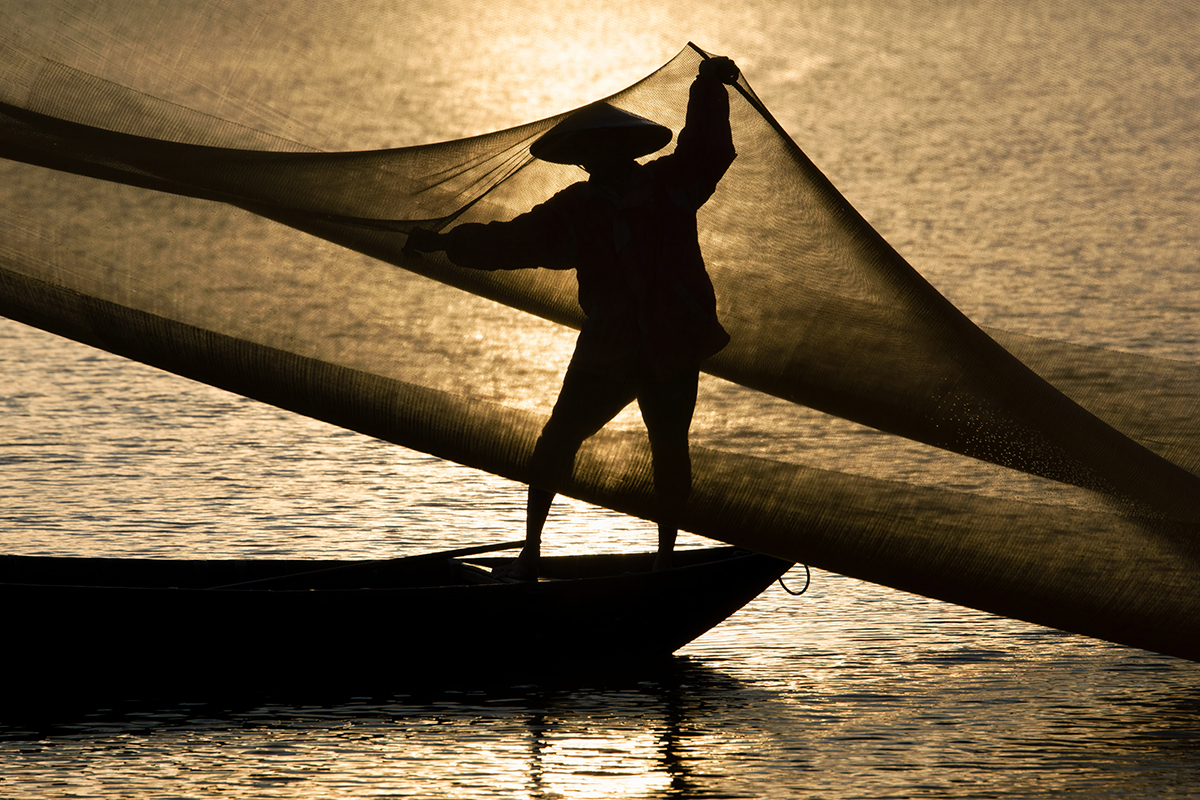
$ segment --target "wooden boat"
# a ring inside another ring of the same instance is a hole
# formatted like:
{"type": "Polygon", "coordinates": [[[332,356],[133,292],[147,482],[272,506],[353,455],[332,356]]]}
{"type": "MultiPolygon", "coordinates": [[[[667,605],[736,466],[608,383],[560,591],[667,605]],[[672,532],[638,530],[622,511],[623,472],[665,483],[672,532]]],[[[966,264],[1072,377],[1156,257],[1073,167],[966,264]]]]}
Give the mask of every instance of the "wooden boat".
{"type": "Polygon", "coordinates": [[[0,556],[0,597],[7,612],[4,694],[26,697],[200,695],[286,691],[416,690],[452,686],[479,686],[601,674],[664,658],[730,616],[785,572],[791,563],[729,547],[676,552],[674,569],[652,572],[652,553],[544,557],[540,582],[504,582],[486,569],[509,559],[479,553],[515,547],[513,543],[375,562],[276,560],[163,560],[0,556]]]}

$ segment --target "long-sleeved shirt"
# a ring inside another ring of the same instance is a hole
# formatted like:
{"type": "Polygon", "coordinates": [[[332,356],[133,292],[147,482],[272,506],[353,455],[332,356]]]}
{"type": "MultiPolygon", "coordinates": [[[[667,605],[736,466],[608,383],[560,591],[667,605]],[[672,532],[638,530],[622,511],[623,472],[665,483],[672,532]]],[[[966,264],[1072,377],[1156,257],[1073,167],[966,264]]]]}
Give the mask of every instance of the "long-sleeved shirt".
{"type": "Polygon", "coordinates": [[[620,378],[643,356],[656,374],[664,378],[697,364],[726,346],[730,338],[717,319],[715,294],[703,261],[697,234],[697,210],[707,201],[735,157],[729,120],[729,98],[722,82],[699,76],[691,86],[686,121],[673,153],[636,167],[621,185],[608,184],[594,177],[567,187],[529,211],[509,221],[463,224],[446,233],[447,257],[461,266],[487,270],[538,267],[577,270],[579,303],[586,316],[571,365],[620,378]]]}

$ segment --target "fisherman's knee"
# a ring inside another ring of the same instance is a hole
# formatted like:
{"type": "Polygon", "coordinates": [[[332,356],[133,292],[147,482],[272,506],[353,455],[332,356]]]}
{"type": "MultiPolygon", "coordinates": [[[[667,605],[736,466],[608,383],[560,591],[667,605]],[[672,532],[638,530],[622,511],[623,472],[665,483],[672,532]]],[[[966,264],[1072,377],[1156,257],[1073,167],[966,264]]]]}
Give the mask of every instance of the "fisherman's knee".
{"type": "Polygon", "coordinates": [[[554,490],[571,475],[577,452],[582,443],[547,424],[542,433],[536,441],[530,465],[531,471],[531,483],[542,488],[554,490]]]}

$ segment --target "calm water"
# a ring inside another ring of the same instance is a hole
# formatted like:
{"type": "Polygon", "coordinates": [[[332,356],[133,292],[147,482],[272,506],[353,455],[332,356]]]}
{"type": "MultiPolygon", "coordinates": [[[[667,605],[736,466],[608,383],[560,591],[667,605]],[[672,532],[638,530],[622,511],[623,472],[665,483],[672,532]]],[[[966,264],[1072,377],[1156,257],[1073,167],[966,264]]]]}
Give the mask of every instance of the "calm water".
{"type": "MultiPolygon", "coordinates": [[[[252,3],[199,53],[245,77],[240,102],[219,101],[221,114],[337,149],[393,146],[477,133],[547,115],[616,90],[656,68],[689,40],[735,57],[780,122],[875,226],[954,302],[983,324],[1196,362],[1200,337],[1200,64],[1195,55],[1198,13],[1169,3],[960,4],[857,2],[640,3],[636,8],[569,0],[547,14],[537,3],[358,4],[308,14],[276,2],[264,18],[252,3]]],[[[526,686],[495,694],[322,699],[305,702],[90,709],[41,721],[0,720],[0,797],[829,797],[1200,797],[1200,666],[1063,634],[815,571],[811,591],[797,599],[774,586],[738,616],[685,649],[673,668],[639,683],[550,693],[526,686]]],[[[0,319],[0,549],[11,553],[154,556],[383,556],[509,538],[522,528],[522,487],[202,386],[0,319]]],[[[551,548],[559,553],[649,547],[648,526],[583,504],[563,503],[552,521],[551,548]]],[[[260,246],[290,265],[326,250],[248,222],[213,239],[238,244],[236,254],[213,248],[203,258],[236,258],[260,246]]],[[[3,165],[11,208],[54,206],[53,182],[34,170],[3,165]]],[[[183,4],[154,23],[167,26],[216,14],[201,4],[183,4]]],[[[459,321],[488,307],[432,293],[459,321]]],[[[701,415],[719,412],[723,393],[710,385],[701,415]]],[[[167,84],[190,75],[186,61],[162,73],[167,84]]],[[[174,208],[164,201],[145,209],[147,219],[174,208]]]]}

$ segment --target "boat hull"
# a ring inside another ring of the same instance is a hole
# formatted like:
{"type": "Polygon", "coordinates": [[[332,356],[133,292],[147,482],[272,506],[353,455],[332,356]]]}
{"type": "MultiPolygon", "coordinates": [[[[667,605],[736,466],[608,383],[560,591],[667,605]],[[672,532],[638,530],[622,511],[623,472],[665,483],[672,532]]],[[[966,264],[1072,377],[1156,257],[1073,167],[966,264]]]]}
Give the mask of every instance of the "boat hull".
{"type": "MultiPolygon", "coordinates": [[[[51,697],[111,695],[134,697],[167,694],[203,695],[289,691],[411,691],[439,687],[531,683],[600,675],[665,657],[730,616],[782,574],[790,563],[729,548],[678,552],[676,569],[651,572],[651,554],[543,558],[546,580],[527,583],[493,582],[484,572],[454,559],[425,558],[414,564],[377,565],[303,561],[156,561],[113,559],[0,558],[0,598],[10,613],[5,693],[46,693],[51,697]],[[246,582],[315,570],[328,570],[284,581],[246,582]]],[[[484,566],[503,559],[475,559],[484,566]]]]}

